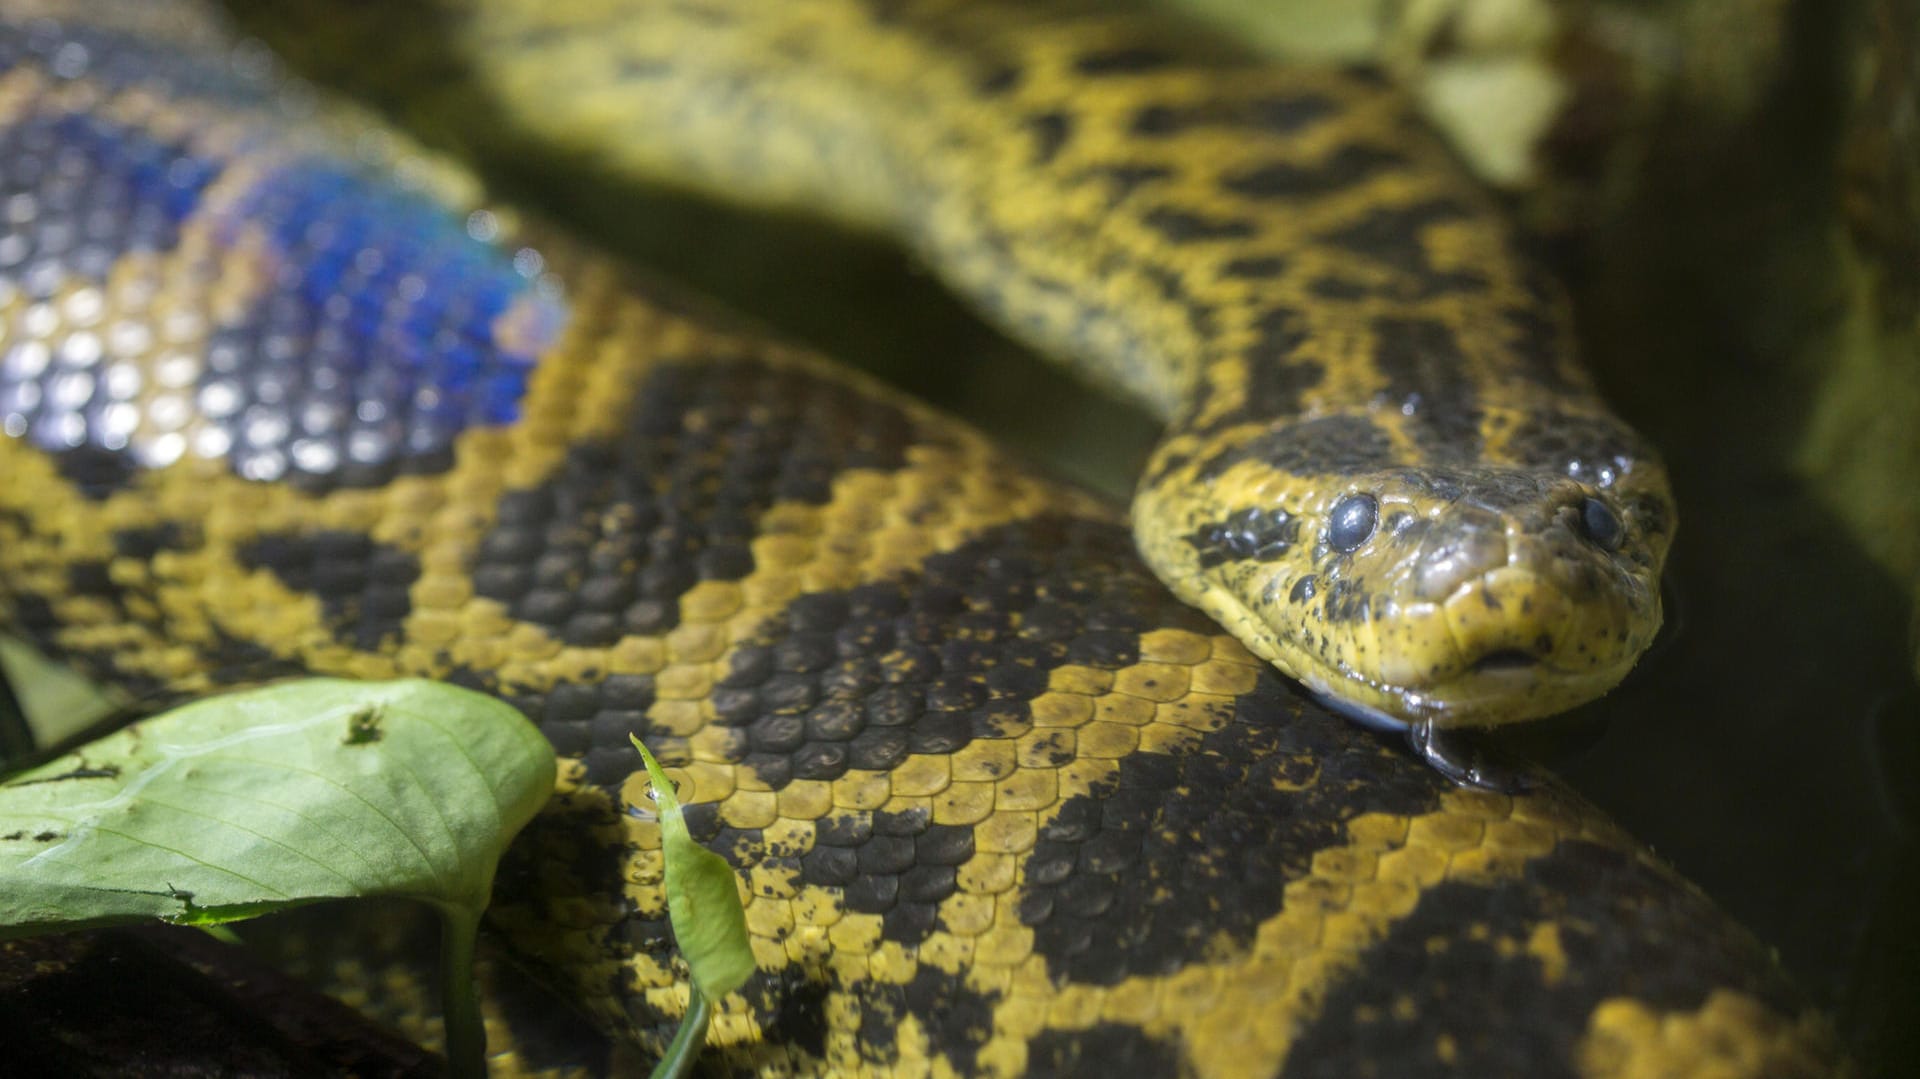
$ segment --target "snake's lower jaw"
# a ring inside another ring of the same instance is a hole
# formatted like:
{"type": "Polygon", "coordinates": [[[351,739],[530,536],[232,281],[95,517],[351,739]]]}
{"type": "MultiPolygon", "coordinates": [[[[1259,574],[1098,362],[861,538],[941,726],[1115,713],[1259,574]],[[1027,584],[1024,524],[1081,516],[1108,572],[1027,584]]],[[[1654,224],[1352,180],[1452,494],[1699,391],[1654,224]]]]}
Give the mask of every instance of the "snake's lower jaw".
{"type": "Polygon", "coordinates": [[[1602,603],[1589,594],[1576,603],[1546,578],[1521,568],[1502,567],[1459,589],[1443,602],[1406,606],[1341,627],[1291,623],[1264,616],[1233,590],[1195,578],[1175,590],[1214,617],[1253,651],[1346,715],[1371,726],[1393,728],[1424,721],[1439,729],[1490,727],[1552,716],[1599,698],[1621,682],[1656,634],[1661,616],[1657,590],[1629,586],[1602,603]]]}
{"type": "Polygon", "coordinates": [[[1439,729],[1485,728],[1538,719],[1562,713],[1601,697],[1624,679],[1632,664],[1603,669],[1571,672],[1517,656],[1496,652],[1484,662],[1435,681],[1397,682],[1308,662],[1296,670],[1278,661],[1276,666],[1296,678],[1337,711],[1375,728],[1398,729],[1424,721],[1439,729]]]}
{"type": "Polygon", "coordinates": [[[1572,588],[1564,581],[1516,565],[1494,570],[1457,591],[1441,605],[1439,615],[1447,630],[1447,647],[1436,647],[1432,655],[1441,656],[1425,673],[1408,669],[1385,681],[1402,688],[1408,719],[1429,719],[1440,728],[1491,726],[1551,716],[1589,702],[1619,685],[1652,641],[1662,621],[1658,589],[1633,578],[1617,577],[1607,589],[1572,588]]]}
{"type": "Polygon", "coordinates": [[[1629,663],[1609,668],[1574,672],[1538,665],[1485,668],[1473,667],[1443,682],[1423,686],[1389,687],[1388,696],[1400,705],[1395,711],[1404,722],[1429,721],[1437,730],[1497,726],[1553,716],[1595,700],[1617,686],[1632,667],[1629,663]]]}
{"type": "Polygon", "coordinates": [[[1296,668],[1278,660],[1275,665],[1310,689],[1333,709],[1375,728],[1400,729],[1418,722],[1430,722],[1435,729],[1485,728],[1543,718],[1570,710],[1604,695],[1622,681],[1632,664],[1611,669],[1569,672],[1497,654],[1490,665],[1474,666],[1441,680],[1399,683],[1310,662],[1296,668]]]}

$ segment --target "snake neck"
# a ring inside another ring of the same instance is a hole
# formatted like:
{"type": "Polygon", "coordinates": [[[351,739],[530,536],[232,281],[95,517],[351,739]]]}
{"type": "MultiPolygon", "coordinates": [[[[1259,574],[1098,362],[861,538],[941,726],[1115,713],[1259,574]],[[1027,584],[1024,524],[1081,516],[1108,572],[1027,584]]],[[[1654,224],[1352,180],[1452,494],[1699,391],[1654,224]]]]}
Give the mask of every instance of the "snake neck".
{"type": "Polygon", "coordinates": [[[448,16],[512,126],[550,131],[568,145],[596,141],[620,168],[770,206],[804,209],[905,238],[962,293],[1001,325],[1159,415],[1211,429],[1248,419],[1366,406],[1383,394],[1441,402],[1434,388],[1548,380],[1556,392],[1585,392],[1551,288],[1516,255],[1507,229],[1388,87],[1364,72],[1272,68],[1144,12],[1080,3],[687,0],[626,11],[566,0],[552,5],[482,4],[448,16]],[[1436,344],[1460,370],[1394,370],[1395,353],[1436,344]]]}
{"type": "MultiPolygon", "coordinates": [[[[1199,357],[1215,350],[1203,296],[1154,246],[1153,227],[1179,227],[1177,218],[1148,205],[1178,202],[1178,177],[1120,144],[1154,95],[1125,76],[1147,40],[1167,40],[1141,16],[1068,3],[689,0],[620,7],[584,0],[539,5],[421,1],[470,65],[465,92],[482,96],[503,129],[586,154],[614,172],[709,192],[768,209],[804,211],[903,240],[985,314],[1026,341],[1170,420],[1193,394],[1199,357]],[[1105,65],[1116,78],[1088,83],[1105,65]],[[1115,230],[1121,220],[1146,228],[1115,230]]],[[[380,51],[346,77],[379,85],[434,85],[416,76],[446,61],[400,49],[380,51]]],[[[450,102],[413,102],[436,116],[476,113],[450,102]]],[[[353,35],[347,25],[297,27],[296,35],[353,35]]],[[[370,39],[329,51],[366,57],[370,39]]],[[[1212,55],[1203,47],[1182,43],[1183,55],[1212,55]]],[[[498,137],[468,129],[463,140],[498,137]]]]}

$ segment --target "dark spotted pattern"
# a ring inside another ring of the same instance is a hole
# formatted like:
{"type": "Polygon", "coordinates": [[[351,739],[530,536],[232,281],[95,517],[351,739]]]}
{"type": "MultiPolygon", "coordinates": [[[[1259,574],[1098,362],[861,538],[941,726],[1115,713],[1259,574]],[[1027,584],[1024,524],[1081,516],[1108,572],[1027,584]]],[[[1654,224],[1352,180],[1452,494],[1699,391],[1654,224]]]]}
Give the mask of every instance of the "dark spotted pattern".
{"type": "Polygon", "coordinates": [[[1659,498],[1637,495],[1623,500],[1633,523],[1631,527],[1636,527],[1647,533],[1659,535],[1668,534],[1672,526],[1671,512],[1668,504],[1659,498]]]}
{"type": "Polygon", "coordinates": [[[375,542],[361,532],[323,531],[311,533],[269,534],[250,541],[236,553],[241,563],[251,569],[268,570],[291,590],[318,598],[327,623],[340,641],[369,651],[394,642],[411,607],[408,590],[421,573],[415,556],[375,542]]]}
{"type": "Polygon", "coordinates": [[[1277,508],[1265,509],[1254,507],[1238,511],[1217,522],[1204,525],[1188,538],[1199,553],[1200,565],[1207,567],[1237,560],[1272,561],[1286,554],[1299,538],[1299,521],[1284,510],[1277,508]]]}
{"type": "Polygon", "coordinates": [[[1268,279],[1280,276],[1287,268],[1289,264],[1286,258],[1279,256],[1243,256],[1232,259],[1222,267],[1222,273],[1229,277],[1254,280],[1268,279]]]}
{"type": "Polygon", "coordinates": [[[1142,221],[1173,243],[1188,243],[1249,238],[1258,232],[1257,224],[1249,220],[1231,217],[1212,216],[1173,207],[1163,207],[1146,212],[1142,221]]]}
{"type": "MultiPolygon", "coordinates": [[[[537,723],[559,754],[584,762],[587,783],[604,788],[615,788],[632,772],[631,747],[620,745],[628,733],[647,734],[646,710],[655,702],[654,681],[646,675],[609,675],[591,683],[563,682],[539,694],[511,694],[510,700],[537,723]]],[[[480,689],[498,692],[486,675],[478,672],[463,680],[480,689]]]]}
{"type": "Polygon", "coordinates": [[[1364,417],[1337,415],[1284,426],[1278,430],[1259,434],[1216,455],[1203,463],[1198,473],[1201,479],[1214,479],[1245,459],[1258,461],[1280,470],[1308,476],[1325,472],[1359,473],[1388,467],[1396,462],[1387,436],[1364,417]]]}
{"type": "Polygon", "coordinates": [[[1377,342],[1374,359],[1385,381],[1386,403],[1412,420],[1411,429],[1430,463],[1440,464],[1472,462],[1480,456],[1482,412],[1465,357],[1452,331],[1443,323],[1428,319],[1380,318],[1372,326],[1377,342]]]}
{"type": "Polygon", "coordinates": [[[1549,462],[1569,477],[1602,487],[1609,486],[1635,462],[1646,460],[1650,452],[1643,439],[1624,424],[1610,416],[1598,414],[1570,414],[1547,412],[1531,416],[1508,437],[1513,453],[1536,461],[1549,462]]]}
{"type": "Polygon", "coordinates": [[[137,464],[126,454],[88,444],[54,453],[52,459],[58,472],[88,499],[100,501],[132,486],[140,471],[137,464]]]}
{"type": "Polygon", "coordinates": [[[1295,353],[1312,338],[1305,315],[1288,307],[1276,307],[1262,314],[1257,323],[1258,337],[1248,350],[1249,363],[1245,369],[1246,382],[1240,399],[1229,408],[1207,416],[1204,422],[1195,428],[1196,433],[1213,434],[1239,425],[1263,422],[1272,423],[1274,417],[1298,415],[1303,409],[1304,395],[1323,384],[1327,369],[1319,362],[1295,358],[1295,353]]]}
{"type": "Polygon", "coordinates": [[[1024,72],[1020,67],[1010,64],[1000,64],[990,68],[975,81],[976,91],[983,97],[998,97],[1006,95],[1018,88],[1023,80],[1024,72]]]}
{"type": "Polygon", "coordinates": [[[1751,937],[1732,928],[1716,930],[1699,924],[1671,875],[1640,858],[1586,841],[1570,840],[1529,864],[1523,876],[1493,884],[1441,883],[1422,893],[1418,908],[1364,954],[1361,966],[1329,993],[1319,1022],[1296,1044],[1282,1075],[1289,1078],[1444,1074],[1575,1076],[1577,1031],[1549,1021],[1554,1014],[1587,1014],[1609,996],[1630,995],[1658,1010],[1693,1011],[1716,989],[1738,989],[1775,1008],[1793,1009],[1793,992],[1751,937]],[[1533,932],[1552,932],[1565,959],[1551,971],[1526,946],[1533,932]],[[1509,1005],[1490,1013],[1471,1002],[1475,993],[1496,985],[1509,1005]],[[1627,986],[1593,977],[1600,970],[1632,972],[1627,986]],[[1444,1060],[1437,1053],[1437,1033],[1448,1036],[1456,1054],[1444,1060]],[[1624,921],[1636,927],[1633,933],[1609,934],[1596,929],[1624,921]],[[1462,925],[1488,927],[1480,933],[1461,933],[1462,925]]]}
{"type": "Polygon", "coordinates": [[[1029,118],[1028,125],[1034,140],[1034,160],[1036,164],[1045,164],[1058,156],[1072,132],[1072,119],[1065,114],[1055,111],[1038,114],[1029,118]]]}
{"type": "Polygon", "coordinates": [[[108,600],[124,614],[126,613],[125,594],[112,580],[110,566],[107,562],[92,560],[78,560],[67,566],[67,583],[69,591],[74,594],[91,596],[108,600]]]}
{"type": "Polygon", "coordinates": [[[1111,187],[1117,197],[1128,195],[1140,187],[1164,180],[1174,175],[1173,170],[1165,166],[1142,165],[1110,165],[1088,170],[1085,176],[1099,179],[1111,187]]]}
{"type": "Polygon", "coordinates": [[[607,645],[628,634],[659,634],[678,624],[678,598],[700,580],[739,580],[754,569],[750,541],[758,532],[760,515],[777,502],[826,503],[834,476],[847,469],[898,469],[913,435],[905,415],[893,408],[793,369],[772,370],[741,360],[663,365],[638,392],[619,441],[576,446],[556,477],[536,489],[509,493],[501,501],[495,526],[483,541],[472,573],[477,594],[506,603],[514,617],[543,626],[571,645],[607,645]]]}
{"type": "Polygon", "coordinates": [[[1368,286],[1337,276],[1322,276],[1312,280],[1307,287],[1314,296],[1322,299],[1334,301],[1349,301],[1361,298],[1371,294],[1368,286]]]}
{"type": "Polygon", "coordinates": [[[1326,97],[1310,94],[1265,97],[1245,102],[1212,101],[1195,106],[1147,105],[1135,113],[1129,127],[1133,134],[1146,137],[1168,136],[1196,128],[1217,127],[1281,134],[1293,134],[1332,117],[1339,111],[1339,105],[1326,97]]]}
{"type": "Polygon", "coordinates": [[[115,532],[113,538],[116,556],[143,561],[151,559],[161,551],[174,551],[187,550],[197,547],[201,541],[197,531],[174,522],[164,522],[154,526],[119,529],[115,532]]]}
{"type": "Polygon", "coordinates": [[[1346,190],[1385,170],[1404,167],[1406,158],[1394,152],[1366,145],[1344,145],[1322,162],[1312,165],[1303,165],[1289,161],[1277,162],[1227,176],[1221,181],[1224,188],[1242,196],[1294,200],[1317,197],[1346,190]]]}
{"type": "Polygon", "coordinates": [[[1178,55],[1169,50],[1142,45],[1085,54],[1073,61],[1075,70],[1088,76],[1123,75],[1162,70],[1175,65],[1178,61],[1178,55]]]}
{"type": "MultiPolygon", "coordinates": [[[[1436,199],[1407,206],[1375,209],[1351,224],[1328,232],[1319,237],[1321,241],[1401,273],[1427,291],[1435,291],[1445,278],[1431,267],[1423,238],[1424,231],[1431,225],[1470,218],[1471,210],[1452,199],[1436,199]]],[[[1472,280],[1463,275],[1460,279],[1463,286],[1472,280]]]]}
{"type": "Polygon", "coordinates": [[[1344,805],[1352,782],[1367,782],[1370,811],[1416,815],[1434,807],[1437,790],[1425,776],[1380,766],[1399,751],[1342,721],[1321,713],[1300,713],[1274,674],[1263,674],[1259,688],[1235,702],[1231,721],[1203,738],[1192,752],[1169,754],[1139,752],[1122,759],[1116,781],[1064,804],[1026,858],[1020,920],[1035,928],[1035,945],[1055,973],[1077,982],[1113,985],[1128,977],[1166,974],[1205,957],[1223,941],[1246,945],[1259,924],[1280,909],[1286,882],[1302,876],[1316,851],[1347,843],[1344,805]],[[1235,836],[1228,844],[1209,843],[1205,836],[1235,836]]]}
{"type": "Polygon", "coordinates": [[[1366,591],[1362,584],[1349,580],[1340,580],[1334,582],[1326,594],[1321,616],[1325,621],[1336,624],[1366,621],[1374,609],[1381,604],[1378,598],[1366,591]]]}
{"type": "Polygon", "coordinates": [[[1559,476],[1531,469],[1472,467],[1436,467],[1425,469],[1405,469],[1391,474],[1392,481],[1431,498],[1451,503],[1462,501],[1495,510],[1508,511],[1534,505],[1544,508],[1554,499],[1556,490],[1564,494],[1563,480],[1559,476]]]}
{"type": "Polygon", "coordinates": [[[1549,392],[1556,394],[1574,394],[1581,388],[1577,377],[1570,373],[1565,362],[1566,352],[1562,326],[1546,312],[1552,308],[1516,307],[1505,311],[1503,316],[1509,329],[1509,351],[1515,359],[1517,373],[1549,392]]]}
{"type": "Polygon", "coordinates": [[[893,1065],[901,1061],[896,1038],[900,1018],[910,1015],[918,1019],[932,1041],[960,1075],[974,1074],[979,1049],[987,1042],[993,1030],[992,1006],[996,997],[970,989],[961,977],[924,964],[903,987],[870,984],[861,991],[860,1054],[874,1063],[893,1065]]]}
{"type": "MultiPolygon", "coordinates": [[[[807,884],[840,888],[850,911],[883,915],[886,939],[915,944],[922,942],[937,925],[937,904],[957,891],[957,868],[974,855],[974,837],[971,828],[931,824],[924,810],[902,813],[859,814],[825,819],[817,825],[813,847],[800,857],[800,880],[807,884]]],[[[757,853],[740,864],[761,864],[762,856],[757,853]]]]}
{"type": "Polygon", "coordinates": [[[1302,313],[1290,308],[1276,306],[1262,314],[1257,323],[1259,338],[1249,355],[1254,362],[1249,370],[1249,406],[1271,410],[1268,415],[1292,415],[1300,411],[1300,394],[1318,384],[1324,376],[1324,369],[1319,364],[1294,362],[1293,355],[1310,337],[1302,313]]]}
{"type": "Polygon", "coordinates": [[[1115,670],[1138,660],[1137,632],[1150,609],[1165,618],[1175,610],[1145,582],[1122,575],[1096,583],[1087,565],[1125,565],[1131,546],[1124,531],[1070,518],[1038,518],[991,531],[954,551],[930,557],[918,573],[844,592],[804,596],[735,652],[730,671],[713,690],[716,721],[734,730],[734,755],[776,791],[794,779],[834,780],[851,768],[882,771],[898,766],[911,754],[953,753],[980,737],[1013,737],[1031,728],[1030,701],[1047,689],[1049,671],[1069,663],[1115,670]]]}
{"type": "Polygon", "coordinates": [[[1121,1079],[1126,1076],[1172,1076],[1180,1074],[1180,1056],[1176,1048],[1156,1040],[1137,1028],[1113,1023],[1099,1023],[1085,1030],[1043,1032],[1030,1041],[1028,1047],[1028,1075],[1034,1079],[1095,1075],[1121,1079]]]}
{"type": "MultiPolygon", "coordinates": [[[[0,628],[29,640],[49,639],[59,626],[59,621],[44,598],[34,593],[0,587],[0,628]]],[[[26,719],[9,683],[0,689],[7,697],[0,702],[15,714],[6,718],[6,724],[11,730],[8,737],[18,743],[4,747],[4,758],[8,766],[35,744],[32,732],[26,728],[26,719]]],[[[0,515],[0,522],[5,522],[5,515],[0,515]]],[[[0,533],[0,542],[4,541],[5,535],[0,533]]]]}

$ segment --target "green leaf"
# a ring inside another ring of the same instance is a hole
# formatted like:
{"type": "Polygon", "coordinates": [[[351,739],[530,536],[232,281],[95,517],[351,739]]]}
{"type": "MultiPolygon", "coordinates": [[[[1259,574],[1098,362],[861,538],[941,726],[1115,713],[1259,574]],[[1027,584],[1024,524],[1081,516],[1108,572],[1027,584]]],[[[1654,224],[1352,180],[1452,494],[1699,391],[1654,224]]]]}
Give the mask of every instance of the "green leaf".
{"type": "Polygon", "coordinates": [[[637,737],[630,736],[647,769],[659,816],[665,865],[664,884],[673,932],[701,994],[712,1003],[742,985],[755,969],[733,869],[721,856],[697,844],[689,834],[672,785],[657,762],[637,737]]]}
{"type": "Polygon", "coordinates": [[[372,895],[414,897],[474,919],[487,901],[498,855],[551,794],[556,768],[551,747],[515,709],[495,699],[458,687],[418,680],[377,683],[314,679],[204,700],[140,723],[0,785],[0,938],[156,918],[184,924],[216,924],[319,899],[372,895]]]}

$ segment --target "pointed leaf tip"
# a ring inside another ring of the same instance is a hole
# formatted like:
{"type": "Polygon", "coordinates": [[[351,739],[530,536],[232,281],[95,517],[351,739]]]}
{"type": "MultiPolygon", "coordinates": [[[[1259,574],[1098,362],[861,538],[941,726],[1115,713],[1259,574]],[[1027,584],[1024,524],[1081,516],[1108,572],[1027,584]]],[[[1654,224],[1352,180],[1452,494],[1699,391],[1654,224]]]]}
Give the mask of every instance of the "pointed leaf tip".
{"type": "Polygon", "coordinates": [[[664,882],[672,928],[698,988],[707,999],[717,1003],[720,997],[740,987],[755,970],[734,870],[725,859],[692,840],[673,786],[658,762],[636,736],[629,735],[648,772],[658,814],[665,863],[664,882]]]}

